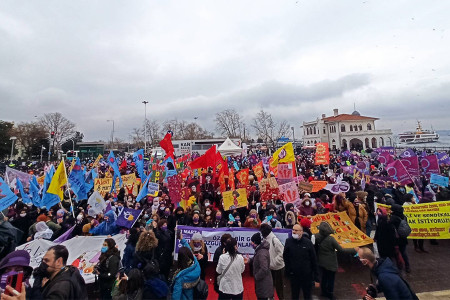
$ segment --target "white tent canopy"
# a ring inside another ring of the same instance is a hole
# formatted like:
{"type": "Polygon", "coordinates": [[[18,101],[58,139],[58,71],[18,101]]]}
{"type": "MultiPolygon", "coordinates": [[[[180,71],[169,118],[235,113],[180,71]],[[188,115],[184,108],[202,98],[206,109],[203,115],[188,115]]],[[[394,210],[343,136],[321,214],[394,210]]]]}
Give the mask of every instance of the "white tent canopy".
{"type": "Polygon", "coordinates": [[[241,155],[242,153],[242,148],[239,147],[235,144],[228,138],[227,138],[221,146],[219,146],[217,150],[219,151],[221,155],[230,156],[237,155],[241,155]]]}

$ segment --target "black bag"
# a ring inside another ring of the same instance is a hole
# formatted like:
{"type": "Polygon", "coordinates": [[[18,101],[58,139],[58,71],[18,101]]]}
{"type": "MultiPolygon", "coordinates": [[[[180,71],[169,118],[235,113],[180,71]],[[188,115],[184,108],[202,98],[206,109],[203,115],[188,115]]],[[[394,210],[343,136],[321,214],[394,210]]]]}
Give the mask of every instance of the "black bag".
{"type": "Polygon", "coordinates": [[[156,274],[160,272],[159,262],[158,261],[154,256],[155,252],[155,248],[154,247],[152,251],[152,255],[151,259],[148,259],[142,256],[137,252],[135,253],[137,258],[141,263],[141,267],[138,269],[143,270],[146,268],[146,269],[151,268],[153,274],[156,274]]]}
{"type": "Polygon", "coordinates": [[[194,299],[205,300],[206,300],[208,296],[209,290],[207,283],[204,280],[200,279],[197,285],[195,286],[193,294],[194,299]]]}

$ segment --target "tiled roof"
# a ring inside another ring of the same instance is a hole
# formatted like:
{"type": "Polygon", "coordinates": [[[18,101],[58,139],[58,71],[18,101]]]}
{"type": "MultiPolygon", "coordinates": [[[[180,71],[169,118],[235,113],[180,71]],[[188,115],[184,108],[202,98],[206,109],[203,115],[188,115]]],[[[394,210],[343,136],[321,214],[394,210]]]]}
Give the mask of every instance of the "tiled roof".
{"type": "Polygon", "coordinates": [[[378,120],[378,118],[369,117],[363,116],[354,115],[350,114],[340,114],[336,116],[327,117],[322,119],[323,120],[326,122],[349,121],[355,121],[374,120],[378,120]]]}

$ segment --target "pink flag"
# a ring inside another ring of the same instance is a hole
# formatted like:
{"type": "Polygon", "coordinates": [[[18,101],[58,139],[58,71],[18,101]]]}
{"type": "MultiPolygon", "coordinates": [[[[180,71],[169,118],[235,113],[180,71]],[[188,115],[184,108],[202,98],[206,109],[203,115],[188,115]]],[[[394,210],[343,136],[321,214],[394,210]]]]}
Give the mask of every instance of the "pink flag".
{"type": "Polygon", "coordinates": [[[429,155],[424,157],[423,157],[420,162],[420,164],[424,171],[425,175],[429,177],[432,173],[436,174],[440,174],[440,172],[438,160],[436,155],[429,155]]]}
{"type": "Polygon", "coordinates": [[[391,164],[394,160],[392,156],[391,156],[389,152],[383,152],[381,153],[380,153],[377,159],[379,162],[385,165],[387,165],[391,164]]]}
{"type": "Polygon", "coordinates": [[[392,163],[388,165],[386,169],[388,173],[389,177],[391,177],[395,182],[399,182],[403,185],[405,185],[412,182],[412,180],[406,169],[402,163],[398,160],[397,160],[392,163]]]}
{"type": "Polygon", "coordinates": [[[407,171],[411,176],[418,176],[420,175],[419,168],[418,156],[412,156],[410,157],[404,157],[400,159],[401,163],[403,164],[407,171]]]}

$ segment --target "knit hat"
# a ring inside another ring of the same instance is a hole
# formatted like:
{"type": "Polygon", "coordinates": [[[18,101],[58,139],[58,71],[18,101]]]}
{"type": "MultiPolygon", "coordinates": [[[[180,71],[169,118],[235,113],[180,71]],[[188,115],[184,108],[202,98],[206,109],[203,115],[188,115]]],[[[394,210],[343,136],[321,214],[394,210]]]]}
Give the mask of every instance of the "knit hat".
{"type": "Polygon", "coordinates": [[[304,228],[310,228],[312,222],[307,218],[303,218],[302,220],[301,218],[300,225],[304,228]]]}
{"type": "Polygon", "coordinates": [[[202,233],[198,233],[198,232],[194,234],[193,235],[191,239],[192,240],[197,240],[195,241],[202,240],[203,240],[203,238],[201,234],[202,233]]]}
{"type": "Polygon", "coordinates": [[[257,245],[260,245],[262,241],[262,238],[260,233],[259,232],[255,233],[253,236],[252,234],[251,241],[257,245]]]}
{"type": "Polygon", "coordinates": [[[17,250],[10,253],[6,256],[0,261],[0,274],[4,272],[6,268],[14,266],[21,266],[24,268],[27,277],[31,275],[33,268],[29,265],[30,263],[30,257],[29,253],[25,250],[17,250]]]}
{"type": "Polygon", "coordinates": [[[91,228],[91,224],[89,223],[87,224],[85,224],[82,229],[82,232],[85,233],[89,233],[89,232],[91,228]]]}
{"type": "Polygon", "coordinates": [[[48,217],[46,215],[42,214],[37,217],[37,222],[42,222],[40,221],[46,222],[48,221],[48,217]]]}

